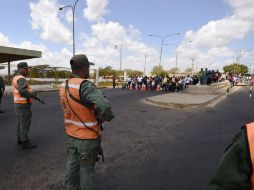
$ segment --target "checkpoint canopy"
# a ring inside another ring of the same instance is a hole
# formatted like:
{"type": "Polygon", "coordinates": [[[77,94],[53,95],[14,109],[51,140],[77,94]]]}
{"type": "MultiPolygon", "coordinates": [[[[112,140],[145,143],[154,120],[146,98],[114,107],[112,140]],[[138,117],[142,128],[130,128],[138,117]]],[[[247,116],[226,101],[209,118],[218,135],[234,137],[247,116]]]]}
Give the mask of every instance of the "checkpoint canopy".
{"type": "Polygon", "coordinates": [[[12,47],[0,46],[0,66],[2,62],[3,63],[8,63],[8,78],[10,81],[10,62],[15,61],[19,61],[28,59],[39,58],[42,56],[42,52],[40,51],[31,50],[25,49],[16,48],[12,47]]]}

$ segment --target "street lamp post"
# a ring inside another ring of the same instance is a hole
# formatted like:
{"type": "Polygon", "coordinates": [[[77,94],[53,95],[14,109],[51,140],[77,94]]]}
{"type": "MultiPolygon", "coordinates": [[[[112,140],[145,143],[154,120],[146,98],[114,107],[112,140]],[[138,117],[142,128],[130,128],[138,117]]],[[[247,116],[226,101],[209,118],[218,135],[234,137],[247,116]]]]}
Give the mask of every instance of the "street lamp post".
{"type": "Polygon", "coordinates": [[[194,62],[195,58],[193,57],[191,58],[192,64],[192,77],[194,73],[194,62]]]}
{"type": "Polygon", "coordinates": [[[120,50],[120,72],[122,69],[122,45],[121,43],[119,47],[119,45],[115,45],[115,49],[119,48],[120,50]]]}
{"type": "Polygon", "coordinates": [[[79,0],[75,0],[77,1],[74,3],[74,6],[70,5],[69,5],[62,7],[59,8],[60,11],[64,9],[65,8],[70,7],[72,9],[73,21],[73,25],[72,29],[73,35],[73,57],[75,54],[75,31],[74,24],[75,26],[74,22],[75,18],[74,20],[75,16],[75,11],[76,5],[78,1],[79,0]]]}
{"type": "Polygon", "coordinates": [[[162,49],[164,42],[165,39],[170,36],[174,35],[178,35],[181,33],[173,33],[163,36],[161,36],[156,34],[148,35],[151,37],[152,36],[157,37],[161,39],[161,43],[160,54],[159,66],[158,71],[158,77],[160,74],[160,69],[161,61],[162,53],[162,49]]]}
{"type": "MultiPolygon", "coordinates": [[[[195,61],[195,57],[194,56],[189,59],[192,61],[192,76],[194,73],[194,67],[195,61]]],[[[194,40],[189,40],[188,43],[192,43],[193,41],[194,40]]]]}
{"type": "Polygon", "coordinates": [[[145,54],[145,58],[144,67],[144,74],[145,76],[146,66],[146,62],[147,54],[145,54]]]}

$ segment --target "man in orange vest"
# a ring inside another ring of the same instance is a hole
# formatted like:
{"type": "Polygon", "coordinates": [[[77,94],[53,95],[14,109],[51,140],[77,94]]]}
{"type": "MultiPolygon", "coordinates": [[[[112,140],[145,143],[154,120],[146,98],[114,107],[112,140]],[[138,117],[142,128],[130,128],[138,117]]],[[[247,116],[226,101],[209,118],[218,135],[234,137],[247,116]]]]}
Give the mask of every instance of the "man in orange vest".
{"type": "Polygon", "coordinates": [[[65,178],[65,190],[89,190],[94,189],[94,176],[95,162],[102,158],[103,161],[103,153],[101,145],[101,132],[102,128],[101,124],[105,121],[111,121],[114,117],[109,101],[105,97],[95,86],[93,83],[85,79],[89,78],[89,67],[94,63],[90,63],[85,54],[76,55],[71,58],[70,62],[72,70],[72,77],[63,83],[60,88],[60,99],[64,114],[64,125],[68,140],[67,141],[67,174],[65,178]]]}
{"type": "Polygon", "coordinates": [[[221,160],[220,161],[216,171],[210,182],[209,186],[209,190],[234,190],[232,189],[241,190],[254,190],[254,174],[253,170],[254,164],[254,122],[243,126],[241,132],[237,134],[233,140],[232,144],[227,148],[221,160]]]}
{"type": "Polygon", "coordinates": [[[18,70],[17,74],[14,77],[12,83],[12,88],[14,99],[14,103],[15,105],[18,118],[17,133],[17,144],[22,146],[23,149],[31,149],[36,147],[36,145],[31,143],[31,142],[28,136],[30,128],[31,122],[32,113],[31,109],[32,103],[32,99],[30,98],[35,98],[37,94],[32,92],[30,86],[27,82],[25,78],[28,74],[28,70],[29,68],[26,62],[20,62],[17,66],[18,70]]]}

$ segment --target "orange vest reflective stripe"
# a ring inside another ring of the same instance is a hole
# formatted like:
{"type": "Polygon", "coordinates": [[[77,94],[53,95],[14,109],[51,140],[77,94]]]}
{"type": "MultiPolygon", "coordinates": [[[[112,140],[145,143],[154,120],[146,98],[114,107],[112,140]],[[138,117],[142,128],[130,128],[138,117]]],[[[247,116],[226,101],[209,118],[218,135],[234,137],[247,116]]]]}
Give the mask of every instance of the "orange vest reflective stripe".
{"type": "MultiPolygon", "coordinates": [[[[12,88],[14,100],[14,103],[19,104],[26,104],[29,102],[27,101],[32,102],[32,101],[31,97],[29,100],[26,98],[21,96],[18,91],[18,80],[22,78],[26,79],[25,78],[25,77],[21,75],[18,75],[14,77],[12,83],[12,88]]],[[[31,91],[31,89],[29,84],[28,83],[27,89],[30,93],[31,91]]]]}
{"type": "MultiPolygon", "coordinates": [[[[246,123],[247,135],[249,148],[250,156],[253,168],[254,166],[254,122],[251,123],[247,124],[246,123]]],[[[251,179],[252,188],[250,189],[254,190],[254,172],[252,172],[251,179]]]]}
{"type": "Polygon", "coordinates": [[[70,94],[76,99],[81,102],[79,93],[80,85],[84,80],[85,79],[77,78],[70,78],[68,81],[68,85],[69,91],[65,89],[66,82],[62,83],[60,87],[60,99],[64,113],[64,120],[65,118],[64,124],[66,133],[70,136],[80,139],[95,139],[99,137],[101,131],[94,112],[94,109],[90,109],[81,104],[74,100],[70,96],[70,94]]]}

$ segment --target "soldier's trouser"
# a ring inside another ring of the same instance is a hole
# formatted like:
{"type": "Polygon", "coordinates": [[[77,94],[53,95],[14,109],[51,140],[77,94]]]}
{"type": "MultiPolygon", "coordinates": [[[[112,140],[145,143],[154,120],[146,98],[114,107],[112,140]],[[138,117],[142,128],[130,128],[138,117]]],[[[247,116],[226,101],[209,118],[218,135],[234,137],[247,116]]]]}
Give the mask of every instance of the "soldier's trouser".
{"type": "Polygon", "coordinates": [[[0,108],[1,106],[1,102],[3,94],[2,93],[0,89],[0,108]]]}
{"type": "Polygon", "coordinates": [[[28,140],[28,136],[30,128],[31,122],[32,113],[31,108],[31,103],[27,104],[15,104],[17,114],[18,118],[17,131],[17,137],[20,138],[21,141],[25,141],[28,140]]]}
{"type": "Polygon", "coordinates": [[[67,150],[67,173],[65,179],[65,189],[68,190],[93,190],[94,188],[94,174],[95,166],[96,158],[97,160],[99,153],[100,148],[101,150],[101,143],[100,139],[89,140],[85,140],[73,138],[69,136],[68,135],[67,150]]]}

